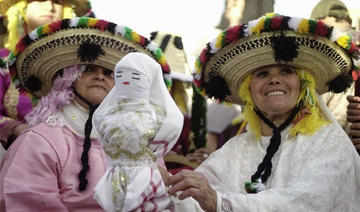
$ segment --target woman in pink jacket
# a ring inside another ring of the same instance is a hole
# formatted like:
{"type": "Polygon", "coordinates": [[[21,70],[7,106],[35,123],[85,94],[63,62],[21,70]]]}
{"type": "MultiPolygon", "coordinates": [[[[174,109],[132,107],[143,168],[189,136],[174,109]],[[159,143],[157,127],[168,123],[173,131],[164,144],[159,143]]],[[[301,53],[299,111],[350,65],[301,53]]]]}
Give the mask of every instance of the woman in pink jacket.
{"type": "Polygon", "coordinates": [[[26,117],[30,128],[21,134],[9,149],[0,168],[0,211],[103,211],[93,197],[95,186],[104,173],[107,166],[105,155],[92,128],[92,114],[114,85],[113,70],[117,61],[130,52],[142,52],[154,58],[161,66],[164,78],[168,78],[169,68],[159,48],[147,39],[133,31],[129,28],[105,21],[86,17],[58,21],[38,28],[20,40],[15,51],[10,54],[9,59],[10,72],[15,83],[41,99],[32,112],[26,117]]]}
{"type": "MultiPolygon", "coordinates": [[[[2,0],[0,3],[0,13],[6,20],[7,26],[6,24],[7,35],[4,41],[5,49],[1,45],[0,56],[5,61],[10,51],[14,51],[16,44],[21,37],[42,25],[67,18],[73,18],[77,16],[91,15],[91,8],[89,0],[66,0],[58,1],[48,0],[44,1],[36,0],[2,0]]],[[[25,115],[30,112],[36,104],[37,101],[34,101],[27,92],[17,90],[11,82],[11,78],[5,65],[6,63],[0,59],[0,67],[4,68],[0,70],[0,140],[7,149],[17,136],[29,126],[25,124],[25,115]]]]}

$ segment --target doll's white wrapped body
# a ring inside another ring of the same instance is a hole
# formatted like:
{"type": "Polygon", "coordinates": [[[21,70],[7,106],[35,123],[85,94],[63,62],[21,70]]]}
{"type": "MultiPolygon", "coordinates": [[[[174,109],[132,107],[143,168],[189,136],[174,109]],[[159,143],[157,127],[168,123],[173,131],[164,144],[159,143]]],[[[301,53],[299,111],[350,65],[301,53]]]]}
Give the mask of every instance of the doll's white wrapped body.
{"type": "Polygon", "coordinates": [[[174,211],[174,205],[167,193],[159,171],[157,167],[157,159],[163,156],[176,142],[182,128],[182,116],[168,92],[163,81],[160,65],[147,55],[139,53],[131,53],[123,57],[115,67],[115,85],[93,115],[93,125],[99,135],[100,141],[108,159],[108,169],[95,188],[95,197],[104,210],[109,211],[174,211]]]}

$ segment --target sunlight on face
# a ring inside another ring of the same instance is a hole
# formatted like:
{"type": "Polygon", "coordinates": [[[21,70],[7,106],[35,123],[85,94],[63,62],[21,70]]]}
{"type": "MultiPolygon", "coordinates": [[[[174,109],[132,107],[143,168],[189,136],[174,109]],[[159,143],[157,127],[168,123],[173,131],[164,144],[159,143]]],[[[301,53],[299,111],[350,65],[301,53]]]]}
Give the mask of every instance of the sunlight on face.
{"type": "Polygon", "coordinates": [[[251,96],[255,105],[258,109],[266,115],[272,116],[273,115],[285,115],[291,112],[295,106],[299,97],[300,93],[300,81],[298,77],[294,68],[290,66],[278,65],[273,65],[260,68],[254,72],[250,82],[250,86],[251,96]]]}
{"type": "Polygon", "coordinates": [[[56,21],[61,20],[63,17],[63,9],[64,1],[60,0],[53,1],[49,0],[41,0],[39,1],[28,1],[27,7],[25,12],[27,23],[27,28],[28,32],[30,32],[40,26],[56,21]]]}

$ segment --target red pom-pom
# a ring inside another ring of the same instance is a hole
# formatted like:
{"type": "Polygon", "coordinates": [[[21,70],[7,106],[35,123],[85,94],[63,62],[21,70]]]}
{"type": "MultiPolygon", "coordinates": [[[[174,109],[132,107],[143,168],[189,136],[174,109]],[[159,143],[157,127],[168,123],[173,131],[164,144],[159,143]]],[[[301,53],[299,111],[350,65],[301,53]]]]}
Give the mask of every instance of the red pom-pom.
{"type": "Polygon", "coordinates": [[[238,39],[240,31],[240,27],[238,24],[237,26],[233,26],[235,27],[230,28],[226,31],[225,40],[226,43],[234,42],[238,39]]]}
{"type": "Polygon", "coordinates": [[[161,67],[163,71],[163,72],[168,73],[170,72],[170,68],[168,64],[167,63],[162,65],[161,66],[161,67]]]}
{"type": "Polygon", "coordinates": [[[207,49],[203,49],[200,55],[199,59],[202,64],[205,64],[207,62],[208,58],[208,49],[206,48],[207,49]]]}
{"type": "Polygon", "coordinates": [[[280,30],[281,28],[283,17],[280,17],[278,16],[271,19],[271,25],[270,25],[273,30],[280,30]]]}
{"type": "Polygon", "coordinates": [[[146,40],[146,38],[140,35],[139,34],[140,40],[140,45],[145,46],[146,40]]]}
{"type": "Polygon", "coordinates": [[[103,31],[107,28],[108,22],[104,20],[98,20],[98,22],[94,25],[101,30],[102,31],[103,31]]]}
{"type": "Polygon", "coordinates": [[[324,37],[328,34],[328,30],[325,24],[321,21],[317,22],[316,30],[315,31],[315,35],[317,35],[324,36],[324,37]]]}
{"type": "Polygon", "coordinates": [[[193,81],[196,87],[200,88],[200,87],[202,83],[202,79],[198,80],[194,79],[194,81],[193,81]]]}
{"type": "Polygon", "coordinates": [[[26,46],[23,40],[24,39],[20,39],[18,43],[16,45],[16,49],[18,52],[22,52],[25,48],[26,46]]]}
{"type": "Polygon", "coordinates": [[[62,20],[54,22],[50,24],[49,25],[50,30],[51,28],[51,32],[53,32],[61,28],[62,20]]]}
{"type": "Polygon", "coordinates": [[[359,49],[356,44],[352,42],[349,50],[349,53],[351,53],[355,51],[358,51],[359,49]]]}

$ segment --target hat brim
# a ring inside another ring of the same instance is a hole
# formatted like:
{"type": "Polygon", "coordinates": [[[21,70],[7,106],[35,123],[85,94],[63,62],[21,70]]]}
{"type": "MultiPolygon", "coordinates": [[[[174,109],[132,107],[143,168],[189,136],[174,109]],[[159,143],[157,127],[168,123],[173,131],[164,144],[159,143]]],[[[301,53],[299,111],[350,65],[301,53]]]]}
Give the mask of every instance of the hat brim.
{"type": "Polygon", "coordinates": [[[209,60],[204,69],[204,78],[205,84],[212,76],[220,76],[224,78],[232,94],[224,98],[230,102],[239,104],[243,103],[238,95],[238,91],[243,81],[247,75],[262,67],[277,64],[284,64],[292,66],[296,68],[308,71],[311,73],[316,81],[316,89],[319,94],[326,93],[329,89],[328,84],[340,74],[347,74],[352,67],[352,63],[346,52],[334,43],[327,39],[318,36],[310,35],[300,35],[292,31],[284,31],[280,32],[266,32],[248,37],[243,38],[221,49],[213,56],[209,60]],[[274,55],[274,49],[272,48],[270,38],[284,33],[288,37],[294,37],[296,42],[299,47],[298,52],[298,56],[291,61],[276,61],[274,55]]]}
{"type": "Polygon", "coordinates": [[[42,81],[42,86],[41,90],[34,93],[37,96],[42,96],[51,91],[54,75],[60,70],[71,65],[82,64],[86,64],[86,62],[81,61],[78,55],[77,51],[81,44],[85,42],[96,43],[102,43],[101,47],[106,54],[101,55],[91,63],[108,69],[113,70],[117,62],[126,54],[130,52],[135,52],[139,51],[152,56],[151,53],[135,43],[127,40],[120,36],[114,36],[111,32],[105,31],[101,33],[96,29],[81,29],[71,28],[73,29],[64,30],[59,33],[55,33],[47,36],[37,41],[28,47],[18,56],[16,64],[17,75],[22,85],[25,85],[25,83],[29,77],[34,76],[42,81]],[[77,39],[73,39],[75,35],[77,39]]]}
{"type": "Polygon", "coordinates": [[[80,18],[67,19],[49,24],[38,28],[20,40],[17,45],[15,51],[11,52],[9,58],[10,70],[13,80],[16,85],[21,86],[26,90],[38,97],[44,96],[51,91],[53,84],[53,79],[57,72],[64,68],[72,65],[85,64],[94,64],[106,68],[110,70],[114,70],[116,63],[125,55],[131,52],[142,52],[154,58],[160,65],[163,71],[163,76],[167,87],[171,86],[169,67],[160,49],[153,42],[131,30],[130,28],[102,20],[85,17],[80,18]],[[38,86],[34,86],[35,81],[42,84],[38,86]],[[88,48],[88,46],[96,46],[97,48],[88,48]]]}

